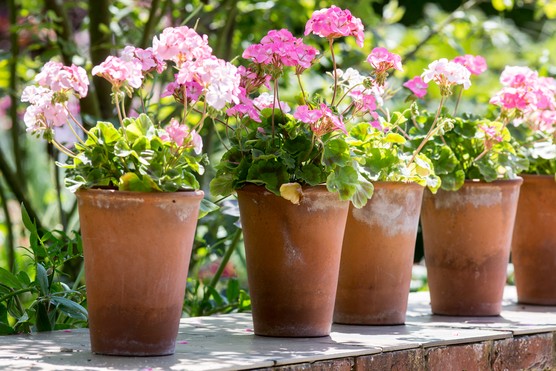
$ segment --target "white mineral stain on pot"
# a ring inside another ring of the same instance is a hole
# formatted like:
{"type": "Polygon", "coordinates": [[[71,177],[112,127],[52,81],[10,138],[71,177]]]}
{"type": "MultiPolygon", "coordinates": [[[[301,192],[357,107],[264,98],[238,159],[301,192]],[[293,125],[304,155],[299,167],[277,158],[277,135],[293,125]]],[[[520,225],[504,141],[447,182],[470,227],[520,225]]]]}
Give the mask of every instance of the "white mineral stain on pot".
{"type": "Polygon", "coordinates": [[[359,209],[355,208],[352,209],[352,215],[358,221],[374,227],[382,226],[383,232],[389,236],[393,236],[404,233],[410,233],[416,230],[416,223],[414,218],[408,217],[409,205],[413,204],[418,201],[417,199],[420,195],[403,189],[395,190],[375,189],[373,197],[365,207],[359,209]]]}
{"type": "Polygon", "coordinates": [[[436,209],[454,208],[456,209],[461,206],[470,204],[475,208],[488,207],[500,204],[502,201],[502,190],[496,186],[485,186],[483,187],[463,189],[459,191],[451,192],[446,192],[440,197],[434,197],[435,203],[436,209]]]}

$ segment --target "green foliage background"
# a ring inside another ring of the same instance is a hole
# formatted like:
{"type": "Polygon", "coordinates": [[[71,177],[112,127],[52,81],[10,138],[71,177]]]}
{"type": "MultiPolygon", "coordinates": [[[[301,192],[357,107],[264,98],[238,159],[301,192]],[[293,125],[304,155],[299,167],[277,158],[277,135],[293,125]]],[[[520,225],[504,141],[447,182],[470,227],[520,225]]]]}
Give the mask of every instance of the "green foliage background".
{"type": "MultiPolygon", "coordinates": [[[[209,36],[209,42],[218,57],[242,63],[241,53],[250,43],[257,42],[271,29],[288,28],[295,36],[302,36],[306,22],[314,10],[334,4],[349,9],[362,20],[366,28],[364,53],[343,53],[355,45],[351,37],[336,45],[339,66],[344,69],[351,66],[365,69],[364,59],[374,46],[383,46],[403,56],[405,72],[393,75],[392,88],[399,88],[404,80],[419,74],[433,60],[441,57],[452,58],[461,54],[480,54],[486,58],[490,68],[465,94],[460,111],[479,112],[486,106],[491,92],[498,88],[498,75],[505,65],[529,65],[548,77],[556,74],[556,0],[429,1],[399,0],[339,1],[297,0],[112,0],[8,0],[0,3],[0,247],[1,277],[22,277],[23,283],[0,281],[0,296],[8,295],[22,286],[36,288],[17,297],[23,304],[30,305],[48,294],[40,287],[39,265],[45,268],[49,254],[35,257],[29,243],[46,238],[45,248],[61,254],[74,244],[78,227],[75,198],[63,188],[63,172],[55,167],[53,159],[62,160],[50,146],[26,135],[19,98],[24,85],[31,80],[43,64],[51,58],[83,66],[88,70],[126,45],[147,46],[155,35],[167,26],[188,25],[209,36]],[[37,229],[31,234],[25,227],[21,217],[22,204],[37,229]],[[65,238],[50,239],[53,230],[65,238]]],[[[237,227],[238,213],[233,199],[217,200],[222,208],[200,220],[191,263],[188,289],[184,310],[189,316],[248,309],[241,232],[237,227]]],[[[98,120],[114,120],[108,84],[95,77],[89,97],[80,104],[85,125],[90,125],[98,120]]],[[[63,282],[69,287],[77,289],[83,286],[81,259],[73,257],[63,261],[48,276],[49,282],[63,282]]],[[[57,299],[48,321],[52,328],[84,324],[81,316],[68,316],[68,303],[57,299]]],[[[224,151],[215,126],[206,125],[203,130],[205,149],[214,165],[224,151]]],[[[0,300],[0,321],[16,332],[41,328],[30,322],[18,327],[18,313],[9,313],[8,304],[0,300]]],[[[206,191],[215,169],[209,166],[204,176],[198,180],[206,191]]],[[[312,77],[318,90],[323,71],[312,70],[312,77]]],[[[76,301],[86,305],[84,298],[71,292],[76,301]]],[[[438,96],[438,91],[430,87],[430,96],[438,96]]],[[[321,41],[309,37],[310,42],[317,44],[321,41]]],[[[401,103],[395,100],[390,103],[395,106],[401,103]]]]}

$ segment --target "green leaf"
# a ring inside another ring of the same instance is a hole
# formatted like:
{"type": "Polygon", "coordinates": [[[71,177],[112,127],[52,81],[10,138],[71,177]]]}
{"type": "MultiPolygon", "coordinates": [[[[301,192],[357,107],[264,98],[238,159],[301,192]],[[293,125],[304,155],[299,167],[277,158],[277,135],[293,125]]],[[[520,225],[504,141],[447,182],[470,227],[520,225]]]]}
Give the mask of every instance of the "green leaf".
{"type": "Polygon", "coordinates": [[[36,277],[35,282],[39,284],[38,285],[40,292],[42,296],[47,296],[49,293],[49,284],[47,272],[43,265],[39,263],[37,263],[36,268],[36,277]]]}
{"type": "Polygon", "coordinates": [[[20,289],[25,287],[24,283],[23,283],[14,275],[10,272],[0,267],[0,285],[4,285],[14,289],[20,289]]]}
{"type": "Polygon", "coordinates": [[[205,216],[210,213],[215,211],[219,209],[219,206],[205,198],[201,199],[199,214],[199,219],[205,216]]]}
{"type": "Polygon", "coordinates": [[[440,176],[441,180],[441,189],[451,191],[455,191],[462,187],[464,183],[465,179],[465,172],[462,170],[458,170],[453,173],[446,174],[440,176]]]}
{"type": "Polygon", "coordinates": [[[34,234],[38,233],[37,232],[37,229],[35,224],[33,220],[32,222],[31,219],[28,213],[24,204],[21,204],[22,219],[23,223],[27,230],[34,234]]]}
{"type": "Polygon", "coordinates": [[[234,190],[233,186],[233,182],[234,178],[233,174],[228,173],[226,174],[218,175],[210,181],[210,193],[215,196],[227,196],[231,194],[234,190]]]}
{"type": "Polygon", "coordinates": [[[323,163],[327,166],[337,166],[342,167],[349,163],[351,159],[349,152],[349,147],[347,143],[342,139],[338,138],[334,138],[325,143],[323,157],[323,163]]]}
{"type": "Polygon", "coordinates": [[[351,201],[354,207],[358,208],[362,208],[368,201],[372,196],[374,192],[374,187],[372,183],[362,178],[359,179],[359,184],[357,184],[355,192],[351,198],[351,201]]]}
{"type": "Polygon", "coordinates": [[[387,134],[385,138],[385,141],[391,143],[403,144],[407,141],[406,140],[402,135],[395,133],[391,132],[387,134]]]}
{"type": "MultiPolygon", "coordinates": [[[[121,135],[111,122],[101,122],[96,123],[98,124],[92,129],[90,133],[94,133],[98,132],[98,139],[102,141],[105,144],[110,145],[117,142],[121,137],[121,135]]],[[[86,144],[93,144],[89,142],[89,137],[86,144]]]]}
{"type": "Polygon", "coordinates": [[[226,290],[226,295],[229,302],[235,302],[239,298],[240,292],[240,287],[239,283],[237,279],[230,279],[228,282],[226,290]]]}
{"type": "Polygon", "coordinates": [[[74,319],[87,321],[88,317],[88,312],[84,307],[77,303],[67,298],[59,296],[51,296],[51,303],[56,305],[57,309],[69,317],[74,319]]]}
{"type": "Polygon", "coordinates": [[[349,200],[355,192],[358,185],[358,174],[356,170],[352,167],[345,166],[347,167],[336,167],[332,173],[328,176],[326,184],[327,184],[327,189],[332,192],[338,192],[340,199],[345,200],[349,200]]]}
{"type": "Polygon", "coordinates": [[[313,186],[324,183],[326,178],[324,172],[322,168],[314,164],[310,163],[310,164],[303,165],[301,169],[296,173],[296,177],[308,184],[313,186]]]}
{"type": "Polygon", "coordinates": [[[153,181],[151,177],[144,175],[140,178],[137,174],[133,173],[127,173],[121,176],[120,181],[118,185],[120,191],[146,192],[161,191],[157,184],[153,181]]]}
{"type": "Polygon", "coordinates": [[[35,325],[38,332],[47,331],[52,331],[54,328],[54,322],[51,315],[48,311],[48,302],[41,301],[37,303],[36,323],[35,325]]]}
{"type": "Polygon", "coordinates": [[[265,161],[261,160],[259,161],[255,161],[249,169],[246,181],[258,184],[264,184],[267,189],[277,195],[280,195],[279,189],[282,184],[289,182],[289,175],[284,165],[276,161],[265,161]]]}

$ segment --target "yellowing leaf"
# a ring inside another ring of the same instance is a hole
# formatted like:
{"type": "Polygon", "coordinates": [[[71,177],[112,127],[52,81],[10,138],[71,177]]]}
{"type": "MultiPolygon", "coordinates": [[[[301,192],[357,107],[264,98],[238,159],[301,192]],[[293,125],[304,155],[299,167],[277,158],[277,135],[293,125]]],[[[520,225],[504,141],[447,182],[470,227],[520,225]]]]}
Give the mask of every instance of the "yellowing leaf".
{"type": "Polygon", "coordinates": [[[395,133],[390,132],[390,133],[387,134],[385,138],[386,141],[392,143],[404,144],[406,141],[404,137],[402,135],[395,133]]]}
{"type": "Polygon", "coordinates": [[[285,199],[290,201],[294,204],[299,204],[303,196],[302,188],[300,184],[298,183],[285,183],[280,186],[280,195],[285,199]]]}

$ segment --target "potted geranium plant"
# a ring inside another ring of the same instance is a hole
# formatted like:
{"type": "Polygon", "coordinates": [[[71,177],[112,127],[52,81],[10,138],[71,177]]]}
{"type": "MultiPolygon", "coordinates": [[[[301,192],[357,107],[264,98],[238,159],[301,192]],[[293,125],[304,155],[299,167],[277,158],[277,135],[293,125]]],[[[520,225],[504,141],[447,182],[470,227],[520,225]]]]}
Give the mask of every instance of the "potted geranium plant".
{"type": "Polygon", "coordinates": [[[241,103],[228,110],[228,114],[236,118],[236,125],[230,125],[230,145],[217,167],[218,171],[211,184],[211,193],[226,196],[237,191],[246,251],[247,269],[252,305],[255,334],[271,336],[327,336],[331,328],[343,235],[350,201],[360,208],[372,194],[372,184],[361,175],[360,166],[351,154],[345,123],[348,119],[338,107],[341,101],[334,47],[335,39],[346,36],[354,36],[359,46],[363,45],[363,24],[347,10],[333,6],[315,12],[306,24],[305,35],[314,34],[327,39],[332,67],[330,89],[321,95],[311,94],[304,84],[302,73],[314,64],[319,51],[284,29],[270,31],[259,43],[248,46],[242,57],[251,63],[242,68],[241,103]],[[291,74],[300,91],[294,99],[285,103],[279,81],[286,81],[291,74]],[[271,93],[259,92],[269,88],[271,93]]]}
{"type": "MultiPolygon", "coordinates": [[[[520,173],[524,180],[521,188],[512,243],[512,260],[514,267],[516,288],[519,302],[544,305],[556,305],[556,235],[553,230],[556,223],[556,136],[556,81],[552,78],[539,76],[538,72],[523,66],[508,66],[502,73],[500,81],[503,85],[502,91],[521,106],[509,127],[518,150],[529,160],[529,166],[520,173]]],[[[513,109],[511,99],[503,99],[501,103],[513,109]]]]}
{"type": "Polygon", "coordinates": [[[351,126],[348,140],[354,157],[360,165],[362,175],[374,185],[373,197],[362,208],[350,207],[343,241],[342,254],[333,321],[340,323],[378,325],[404,324],[405,320],[419,217],[423,192],[426,185],[434,193],[440,185],[439,179],[434,173],[432,164],[427,157],[406,148],[405,144],[410,138],[407,132],[407,122],[416,108],[416,102],[401,111],[391,111],[385,102],[395,89],[386,85],[389,69],[402,70],[401,58],[385,49],[374,48],[367,59],[371,67],[371,74],[366,76],[351,68],[339,73],[341,93],[356,99],[351,108],[356,115],[360,108],[359,101],[365,101],[369,110],[370,122],[362,121],[351,126]]]}
{"type": "Polygon", "coordinates": [[[229,102],[237,102],[239,93],[239,78],[236,67],[213,56],[206,37],[198,35],[193,29],[184,26],[166,29],[154,39],[152,48],[144,49],[127,46],[119,56],[110,56],[102,63],[91,70],[93,74],[103,77],[111,83],[116,123],[100,121],[90,129],[84,128],[68,108],[73,100],[86,96],[89,82],[84,68],[47,62],[35,79],[36,85],[27,87],[23,92],[22,100],[30,103],[24,118],[29,132],[47,140],[69,157],[67,163],[59,165],[66,168],[66,185],[77,195],[85,262],[88,310],[92,352],[119,355],[163,355],[173,353],[182,309],[188,267],[200,203],[204,195],[194,174],[203,172],[202,141],[199,132],[206,118],[215,114],[229,102]],[[162,74],[168,67],[173,69],[170,74],[173,78],[158,102],[148,100],[147,91],[155,86],[152,77],[162,74]],[[72,148],[57,141],[54,134],[57,128],[66,125],[75,132],[77,138],[72,148]],[[177,101],[176,117],[159,119],[158,110],[177,101]],[[141,114],[129,115],[125,99],[133,99],[140,104],[131,106],[141,114]],[[85,139],[78,134],[79,129],[85,133],[85,139]]]}
{"type": "MultiPolygon", "coordinates": [[[[455,83],[462,82],[464,88],[469,86],[471,74],[479,74],[487,68],[483,58],[468,55],[450,62],[445,59],[433,62],[421,77],[426,82],[433,81],[440,86],[441,106],[435,115],[416,112],[412,118],[413,126],[409,131],[415,139],[409,142],[415,148],[420,148],[433,162],[436,174],[441,178],[441,188],[435,195],[425,191],[421,218],[424,243],[425,258],[433,313],[453,315],[496,315],[500,313],[520,184],[523,180],[517,176],[527,165],[527,161],[517,153],[511,142],[511,136],[507,128],[512,112],[502,105],[500,110],[491,110],[482,117],[450,114],[443,104],[451,94],[455,83]],[[435,132],[440,134],[424,143],[420,138],[426,138],[435,132]]],[[[498,101],[495,97],[491,102],[497,106],[498,101]]]]}

